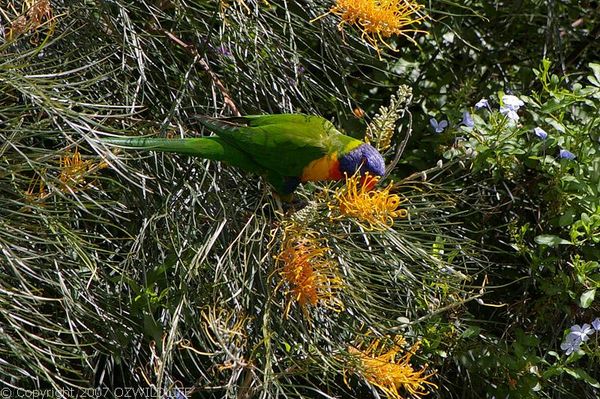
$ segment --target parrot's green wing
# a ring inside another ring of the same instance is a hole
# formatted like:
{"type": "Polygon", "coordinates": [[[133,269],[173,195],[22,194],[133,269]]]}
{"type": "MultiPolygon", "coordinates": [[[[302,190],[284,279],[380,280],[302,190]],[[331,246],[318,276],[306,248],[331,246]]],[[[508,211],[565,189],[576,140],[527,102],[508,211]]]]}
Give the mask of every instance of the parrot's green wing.
{"type": "Polygon", "coordinates": [[[257,163],[269,170],[282,176],[300,176],[303,170],[309,163],[326,155],[341,151],[347,141],[357,141],[342,134],[328,121],[321,117],[298,114],[277,114],[275,115],[264,115],[248,116],[224,119],[202,119],[201,122],[220,137],[246,153],[257,163]]]}

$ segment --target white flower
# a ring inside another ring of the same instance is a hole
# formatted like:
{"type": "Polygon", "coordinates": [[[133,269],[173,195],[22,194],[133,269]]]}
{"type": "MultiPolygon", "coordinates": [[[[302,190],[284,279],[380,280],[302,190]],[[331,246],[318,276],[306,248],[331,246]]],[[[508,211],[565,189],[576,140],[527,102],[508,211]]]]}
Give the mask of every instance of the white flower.
{"type": "Polygon", "coordinates": [[[518,113],[517,115],[516,109],[512,109],[508,107],[502,106],[500,108],[500,112],[508,118],[514,121],[517,121],[519,118],[518,113]]]}
{"type": "Polygon", "coordinates": [[[524,102],[517,97],[513,95],[504,95],[502,99],[503,106],[513,111],[517,111],[520,107],[524,105],[524,102]]]}
{"type": "Polygon", "coordinates": [[[475,105],[475,109],[477,110],[486,107],[489,109],[489,103],[487,99],[486,98],[482,98],[482,99],[478,101],[475,105]]]}

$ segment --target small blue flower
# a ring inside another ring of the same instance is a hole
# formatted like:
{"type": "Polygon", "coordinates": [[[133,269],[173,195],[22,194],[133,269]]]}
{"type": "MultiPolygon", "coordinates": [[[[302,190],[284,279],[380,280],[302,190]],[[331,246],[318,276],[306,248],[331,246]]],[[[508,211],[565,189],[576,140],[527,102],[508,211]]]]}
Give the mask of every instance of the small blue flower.
{"type": "Polygon", "coordinates": [[[187,399],[187,398],[186,394],[181,391],[180,389],[176,388],[175,389],[174,395],[171,390],[168,396],[164,396],[165,399],[187,399]]]}
{"type": "Polygon", "coordinates": [[[524,105],[524,102],[517,97],[513,95],[504,95],[502,98],[502,102],[503,106],[513,111],[517,111],[520,107],[524,105]]]}
{"type": "Polygon", "coordinates": [[[600,331],[600,318],[596,318],[591,324],[593,328],[597,331],[600,331]]]}
{"type": "Polygon", "coordinates": [[[572,160],[576,158],[576,156],[571,152],[567,150],[563,149],[561,149],[559,153],[559,158],[564,159],[572,160]]]}
{"type": "Polygon", "coordinates": [[[580,341],[584,342],[588,340],[589,339],[589,335],[593,334],[594,331],[589,324],[586,323],[581,326],[577,325],[573,325],[570,330],[571,332],[568,334],[570,335],[572,334],[579,338],[580,341]]]}
{"type": "Polygon", "coordinates": [[[543,140],[544,140],[548,137],[548,133],[546,131],[539,127],[535,127],[534,130],[534,134],[539,138],[543,140]]]}
{"type": "Polygon", "coordinates": [[[226,57],[232,57],[233,54],[232,53],[229,48],[223,45],[219,47],[218,46],[217,51],[218,53],[226,57]]]}
{"type": "Polygon", "coordinates": [[[488,109],[490,108],[488,100],[485,98],[480,99],[475,105],[475,108],[476,110],[487,107],[488,109]]]}
{"type": "Polygon", "coordinates": [[[435,118],[431,118],[430,120],[430,124],[434,129],[436,134],[437,133],[442,133],[447,126],[448,128],[448,122],[445,120],[441,120],[438,124],[438,122],[435,118]]]}
{"type": "Polygon", "coordinates": [[[569,333],[566,337],[564,342],[560,345],[561,349],[565,351],[566,355],[569,355],[579,349],[582,343],[581,339],[576,335],[572,333],[569,333]]]}
{"type": "Polygon", "coordinates": [[[473,119],[468,111],[465,111],[463,114],[463,118],[461,122],[463,124],[467,127],[473,127],[475,124],[473,119]]]}
{"type": "Polygon", "coordinates": [[[514,121],[516,121],[520,118],[519,117],[515,109],[513,109],[503,106],[501,106],[500,109],[500,113],[504,115],[508,118],[514,121]]]}

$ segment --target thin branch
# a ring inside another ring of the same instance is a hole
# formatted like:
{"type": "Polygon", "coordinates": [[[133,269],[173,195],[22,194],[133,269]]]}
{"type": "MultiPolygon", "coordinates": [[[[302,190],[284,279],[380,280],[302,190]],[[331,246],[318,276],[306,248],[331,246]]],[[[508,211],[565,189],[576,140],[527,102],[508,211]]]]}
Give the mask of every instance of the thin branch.
{"type": "MultiPolygon", "coordinates": [[[[216,73],[214,73],[205,59],[199,57],[198,61],[200,65],[209,75],[214,85],[216,86],[223,97],[225,105],[230,109],[235,116],[242,116],[235,103],[232,99],[228,91],[218,77],[216,73]]],[[[161,29],[160,31],[168,37],[172,41],[192,55],[197,56],[198,52],[195,46],[184,42],[171,32],[161,29]]]]}
{"type": "MultiPolygon", "coordinates": [[[[396,166],[400,159],[412,134],[412,121],[413,121],[411,112],[407,109],[404,110],[408,114],[409,118],[408,128],[405,136],[403,140],[399,142],[396,148],[396,153],[393,160],[387,167],[384,175],[382,180],[385,180],[396,166]]],[[[399,133],[403,129],[399,128],[399,133]]]]}

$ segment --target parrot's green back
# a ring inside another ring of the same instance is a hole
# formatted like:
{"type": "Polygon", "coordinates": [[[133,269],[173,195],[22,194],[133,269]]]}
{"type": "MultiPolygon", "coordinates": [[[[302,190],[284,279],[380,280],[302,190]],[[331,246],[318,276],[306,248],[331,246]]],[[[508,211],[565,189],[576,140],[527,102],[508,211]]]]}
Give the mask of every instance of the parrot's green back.
{"type": "Polygon", "coordinates": [[[261,115],[222,119],[201,118],[200,122],[227,142],[241,149],[246,153],[259,165],[282,176],[300,176],[307,165],[311,162],[329,154],[343,153],[363,143],[341,133],[328,121],[320,117],[301,114],[276,114],[274,115],[261,115]]]}

